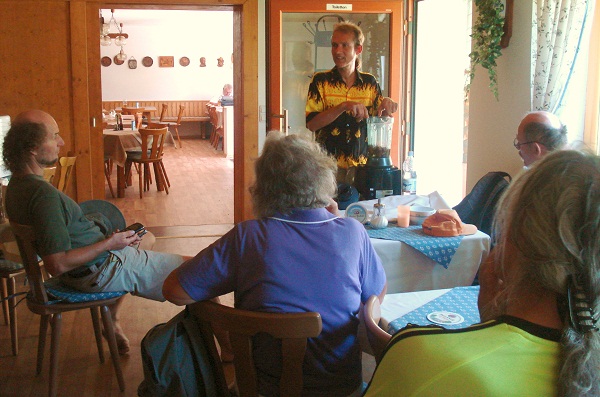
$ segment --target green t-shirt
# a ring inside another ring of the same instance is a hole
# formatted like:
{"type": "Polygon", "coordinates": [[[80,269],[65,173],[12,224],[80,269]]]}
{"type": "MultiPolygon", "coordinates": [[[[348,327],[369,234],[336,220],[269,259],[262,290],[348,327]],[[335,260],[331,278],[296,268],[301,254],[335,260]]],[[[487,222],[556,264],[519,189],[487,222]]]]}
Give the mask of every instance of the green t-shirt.
{"type": "Polygon", "coordinates": [[[495,320],[462,329],[447,330],[440,327],[407,327],[400,331],[392,338],[367,390],[365,396],[496,396],[500,397],[515,396],[553,396],[557,394],[556,388],[559,369],[560,331],[544,327],[510,316],[503,316],[495,320]]]}
{"type": "MultiPolygon", "coordinates": [[[[5,202],[7,215],[10,220],[18,223],[33,226],[36,234],[36,252],[41,256],[67,251],[71,249],[88,246],[106,238],[97,226],[85,216],[77,203],[69,197],[44,180],[42,176],[32,174],[21,177],[12,177],[7,188],[5,202]]],[[[91,265],[99,262],[108,257],[109,253],[105,252],[84,265],[91,265]]]]}

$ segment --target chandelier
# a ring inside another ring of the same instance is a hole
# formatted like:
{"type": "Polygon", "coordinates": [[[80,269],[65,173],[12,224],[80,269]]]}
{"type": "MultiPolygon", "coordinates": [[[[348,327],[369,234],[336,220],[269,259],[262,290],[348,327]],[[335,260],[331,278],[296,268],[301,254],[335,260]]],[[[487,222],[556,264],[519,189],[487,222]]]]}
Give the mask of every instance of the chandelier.
{"type": "Polygon", "coordinates": [[[115,45],[121,47],[119,54],[117,54],[117,59],[123,61],[127,59],[127,56],[124,51],[123,47],[127,42],[128,34],[123,32],[123,24],[117,22],[114,16],[114,9],[111,9],[111,17],[107,24],[102,16],[102,12],[100,9],[100,44],[103,46],[110,46],[114,40],[115,45]],[[111,33],[111,29],[113,25],[116,30],[116,33],[111,33]]]}

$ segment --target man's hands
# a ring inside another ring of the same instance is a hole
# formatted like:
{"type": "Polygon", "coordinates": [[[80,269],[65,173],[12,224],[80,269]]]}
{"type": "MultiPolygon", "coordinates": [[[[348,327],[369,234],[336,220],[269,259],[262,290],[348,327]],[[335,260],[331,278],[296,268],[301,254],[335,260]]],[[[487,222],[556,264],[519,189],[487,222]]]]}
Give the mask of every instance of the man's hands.
{"type": "Polygon", "coordinates": [[[132,230],[126,230],[122,232],[118,231],[112,234],[107,240],[109,246],[108,250],[118,250],[122,249],[127,246],[137,246],[141,240],[141,237],[132,230]]]}
{"type": "Polygon", "coordinates": [[[357,102],[348,101],[344,103],[347,112],[356,119],[357,122],[359,123],[363,120],[369,117],[368,111],[365,105],[357,102]]]}
{"type": "Polygon", "coordinates": [[[398,110],[398,104],[391,99],[392,98],[384,97],[378,109],[377,110],[377,114],[379,117],[384,116],[390,116],[398,110]]]}

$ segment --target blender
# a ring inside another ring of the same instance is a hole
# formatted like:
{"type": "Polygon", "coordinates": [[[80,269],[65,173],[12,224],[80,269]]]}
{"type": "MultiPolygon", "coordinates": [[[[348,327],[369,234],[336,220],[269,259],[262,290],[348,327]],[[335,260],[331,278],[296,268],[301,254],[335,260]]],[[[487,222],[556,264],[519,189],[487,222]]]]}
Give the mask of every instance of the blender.
{"type": "Polygon", "coordinates": [[[367,120],[367,161],[366,165],[357,167],[354,184],[361,196],[361,200],[367,200],[385,197],[391,195],[398,195],[402,194],[402,172],[392,164],[391,156],[390,156],[392,140],[392,130],[394,121],[394,117],[369,117],[367,120]]]}

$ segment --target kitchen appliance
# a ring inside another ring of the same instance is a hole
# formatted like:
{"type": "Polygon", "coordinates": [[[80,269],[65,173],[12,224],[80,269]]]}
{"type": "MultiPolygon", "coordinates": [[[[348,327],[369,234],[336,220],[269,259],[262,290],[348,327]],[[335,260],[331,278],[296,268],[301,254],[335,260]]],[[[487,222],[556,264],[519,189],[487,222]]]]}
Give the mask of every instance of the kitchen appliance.
{"type": "Polygon", "coordinates": [[[357,167],[355,178],[354,185],[360,194],[362,200],[367,200],[379,198],[391,195],[402,195],[402,171],[393,165],[390,155],[392,141],[393,117],[369,117],[367,120],[367,161],[366,165],[357,167]]]}

